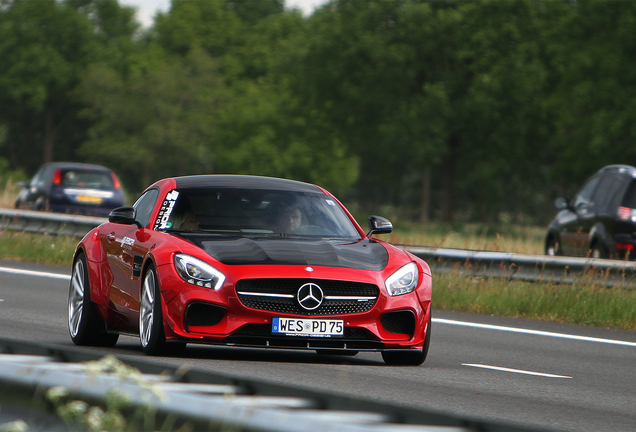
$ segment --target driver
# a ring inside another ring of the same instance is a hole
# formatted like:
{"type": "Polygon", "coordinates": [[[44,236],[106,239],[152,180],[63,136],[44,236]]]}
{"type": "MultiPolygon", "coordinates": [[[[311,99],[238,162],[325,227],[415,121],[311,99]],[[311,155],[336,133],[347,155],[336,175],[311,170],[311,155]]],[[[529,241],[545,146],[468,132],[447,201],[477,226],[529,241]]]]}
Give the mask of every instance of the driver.
{"type": "Polygon", "coordinates": [[[199,223],[195,217],[191,206],[186,197],[182,197],[177,203],[171,217],[172,224],[171,228],[182,230],[191,230],[195,231],[200,229],[199,223]]]}
{"type": "Polygon", "coordinates": [[[298,207],[285,207],[279,213],[277,221],[279,232],[284,233],[290,233],[299,227],[302,223],[302,213],[298,207]]]}

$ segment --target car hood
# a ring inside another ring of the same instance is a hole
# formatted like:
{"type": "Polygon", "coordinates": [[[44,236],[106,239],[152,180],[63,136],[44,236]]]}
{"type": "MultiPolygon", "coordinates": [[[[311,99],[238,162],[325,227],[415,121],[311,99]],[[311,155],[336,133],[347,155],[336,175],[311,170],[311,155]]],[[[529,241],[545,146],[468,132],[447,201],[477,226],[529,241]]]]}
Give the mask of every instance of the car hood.
{"type": "Polygon", "coordinates": [[[182,236],[189,241],[197,245],[219,262],[229,265],[244,265],[263,264],[288,265],[327,266],[379,271],[385,268],[388,262],[388,253],[383,245],[367,239],[348,243],[309,239],[298,239],[246,238],[242,237],[232,238],[224,238],[201,236],[182,236]]]}

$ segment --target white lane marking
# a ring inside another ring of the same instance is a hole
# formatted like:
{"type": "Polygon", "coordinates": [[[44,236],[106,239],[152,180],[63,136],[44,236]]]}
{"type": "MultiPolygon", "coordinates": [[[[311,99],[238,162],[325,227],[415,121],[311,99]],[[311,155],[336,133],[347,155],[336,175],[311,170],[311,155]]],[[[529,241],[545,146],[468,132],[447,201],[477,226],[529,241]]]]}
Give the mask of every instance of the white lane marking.
{"type": "Polygon", "coordinates": [[[2,272],[22,275],[35,276],[53,278],[58,279],[69,280],[72,278],[68,275],[61,274],[45,272],[26,270],[17,269],[4,267],[0,267],[0,272],[2,272]]]}
{"type": "Polygon", "coordinates": [[[462,366],[467,366],[471,367],[487,369],[508,372],[529,375],[545,377],[554,378],[560,378],[571,379],[571,376],[558,375],[545,373],[536,372],[524,370],[501,367],[488,365],[478,364],[470,364],[462,363],[462,366]]]}
{"type": "Polygon", "coordinates": [[[486,329],[509,332],[529,334],[549,337],[560,338],[583,341],[619,345],[636,347],[636,342],[632,342],[616,340],[598,338],[574,335],[533,330],[510,327],[492,325],[450,320],[445,319],[433,318],[432,321],[438,323],[451,325],[462,326],[486,329]]]}

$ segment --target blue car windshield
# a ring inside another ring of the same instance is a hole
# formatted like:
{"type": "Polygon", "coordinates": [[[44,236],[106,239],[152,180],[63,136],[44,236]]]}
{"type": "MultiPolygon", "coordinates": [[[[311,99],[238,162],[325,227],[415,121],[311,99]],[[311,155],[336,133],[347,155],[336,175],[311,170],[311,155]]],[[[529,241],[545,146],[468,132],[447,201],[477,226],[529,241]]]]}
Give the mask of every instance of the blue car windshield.
{"type": "Polygon", "coordinates": [[[61,185],[64,187],[70,187],[90,189],[113,190],[115,188],[111,174],[107,172],[78,169],[70,169],[66,170],[63,170],[61,176],[61,185]]]}
{"type": "Polygon", "coordinates": [[[163,229],[247,236],[306,237],[337,239],[359,239],[360,235],[352,222],[337,201],[325,194],[274,190],[218,189],[198,189],[173,190],[169,195],[175,202],[165,209],[170,213],[157,228],[163,229]]]}

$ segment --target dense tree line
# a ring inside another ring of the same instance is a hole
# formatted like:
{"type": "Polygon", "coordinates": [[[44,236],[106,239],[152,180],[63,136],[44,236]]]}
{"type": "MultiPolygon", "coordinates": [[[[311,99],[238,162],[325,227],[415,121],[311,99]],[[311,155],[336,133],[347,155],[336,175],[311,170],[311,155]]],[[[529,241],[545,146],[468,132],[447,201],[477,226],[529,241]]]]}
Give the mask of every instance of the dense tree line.
{"type": "Polygon", "coordinates": [[[287,177],[321,184],[347,200],[373,207],[388,204],[410,219],[497,221],[503,214],[516,221],[542,223],[553,213],[552,200],[560,194],[572,193],[583,180],[605,164],[615,163],[636,164],[636,68],[636,2],[588,0],[481,0],[333,0],[305,18],[296,10],[285,10],[284,0],[172,0],[170,11],[158,15],[152,29],[141,29],[134,19],[134,10],[111,0],[0,0],[0,156],[12,167],[32,174],[44,161],[73,160],[106,164],[119,173],[128,189],[134,192],[164,176],[204,173],[240,173],[287,177]]]}

